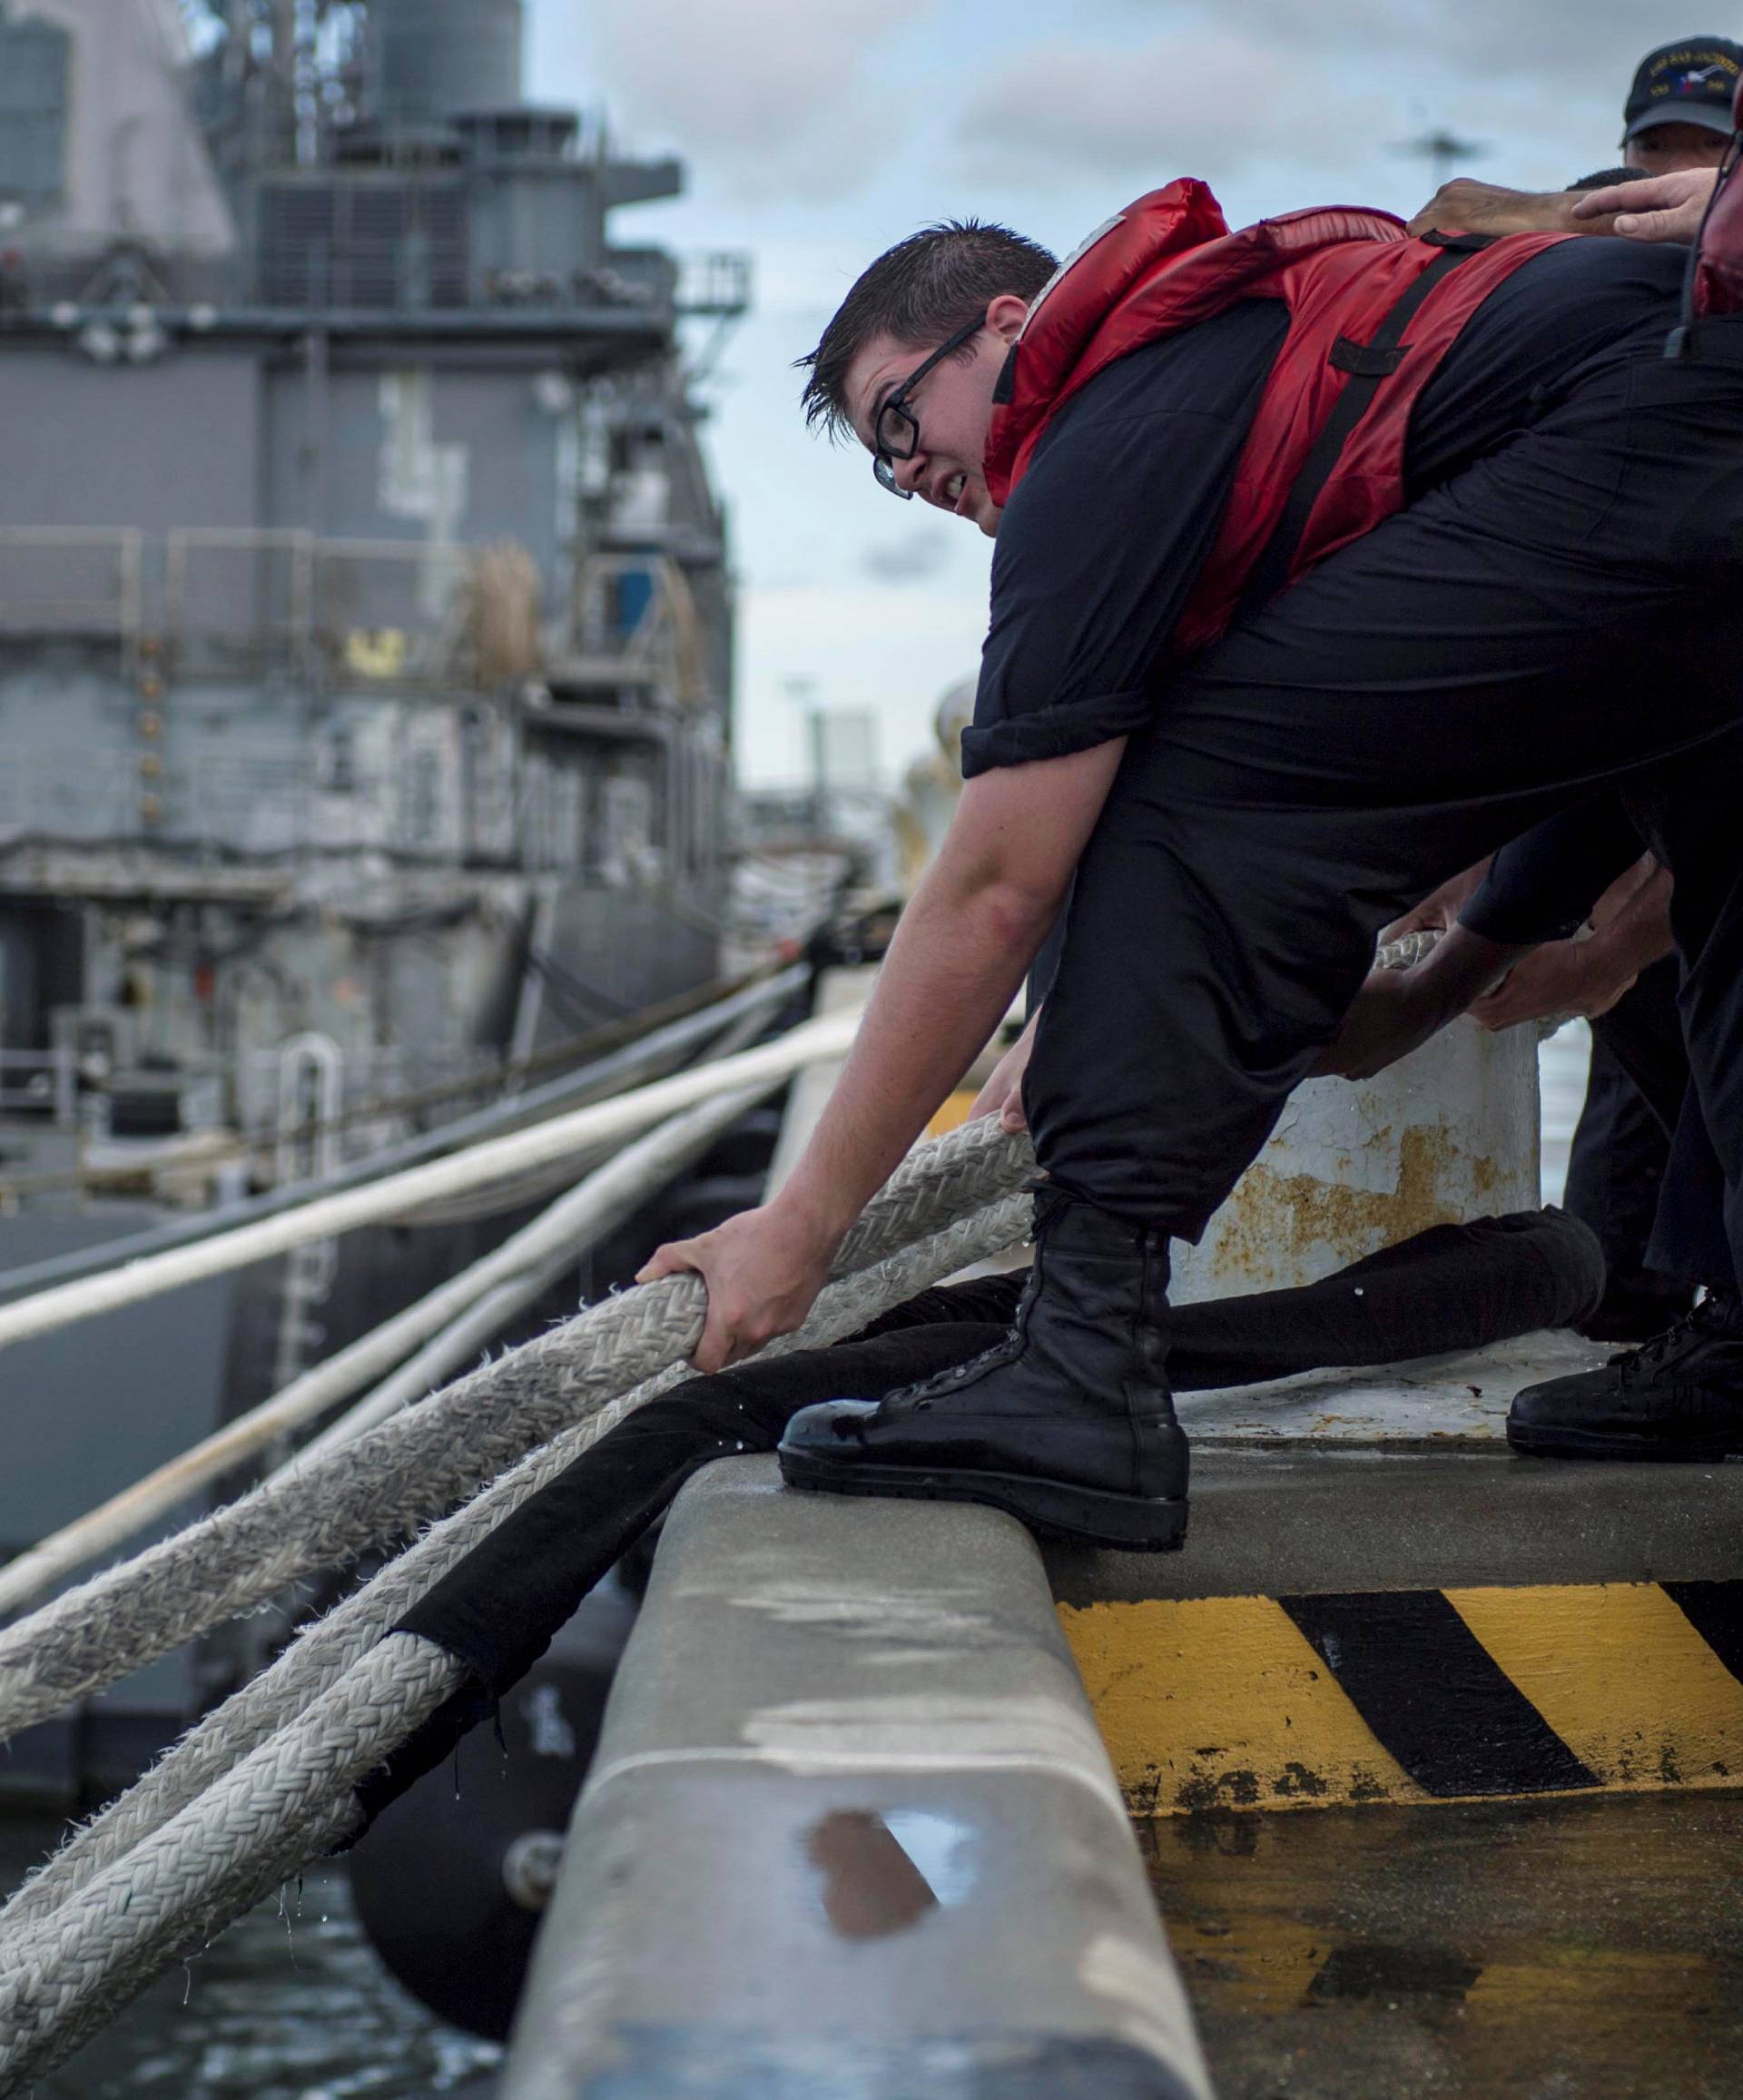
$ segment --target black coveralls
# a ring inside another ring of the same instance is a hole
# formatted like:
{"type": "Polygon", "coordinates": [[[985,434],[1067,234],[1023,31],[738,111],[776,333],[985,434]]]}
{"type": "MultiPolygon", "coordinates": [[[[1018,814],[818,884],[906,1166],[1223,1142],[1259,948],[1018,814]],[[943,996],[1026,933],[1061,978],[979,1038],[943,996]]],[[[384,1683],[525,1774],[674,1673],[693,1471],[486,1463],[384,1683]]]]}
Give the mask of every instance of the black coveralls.
{"type": "Polygon", "coordinates": [[[1697,1088],[1726,1173],[1731,1247],[1743,1250],[1743,909],[1737,768],[1682,754],[1743,718],[1743,320],[1705,324],[1694,362],[1664,360],[1684,254],[1596,239],[1563,244],[1531,261],[1486,300],[1419,402],[1411,426],[1411,507],[1316,569],[1187,666],[1169,663],[1166,637],[1213,534],[1220,496],[1282,330],[1275,310],[1254,302],[1120,361],[1056,416],[1000,525],[989,644],[964,770],[1067,753],[1125,734],[1130,745],[1078,873],[1059,971],[1049,993],[1024,1097],[1039,1158],[1056,1182],[1116,1214],[1195,1240],[1259,1148],[1363,981],[1378,929],[1442,881],[1569,802],[1626,773],[1630,812],[1676,878],[1675,918],[1697,1088]]]}
{"type": "MultiPolygon", "coordinates": [[[[1691,1076],[1679,1006],[1680,967],[1674,955],[1650,966],[1616,1005],[1591,1022],[1593,1051],[1590,1083],[1569,1166],[1565,1205],[1598,1235],[1612,1273],[1644,1267],[1684,1283],[1726,1284],[1733,1267],[1724,1227],[1724,1184],[1691,1076]]],[[[1461,916],[1467,927],[1510,945],[1570,938],[1610,883],[1637,860],[1642,841],[1619,793],[1608,793],[1562,813],[1503,849],[1461,916]]],[[[1701,765],[1719,780],[1743,765],[1743,735],[1702,746],[1701,765]]]]}

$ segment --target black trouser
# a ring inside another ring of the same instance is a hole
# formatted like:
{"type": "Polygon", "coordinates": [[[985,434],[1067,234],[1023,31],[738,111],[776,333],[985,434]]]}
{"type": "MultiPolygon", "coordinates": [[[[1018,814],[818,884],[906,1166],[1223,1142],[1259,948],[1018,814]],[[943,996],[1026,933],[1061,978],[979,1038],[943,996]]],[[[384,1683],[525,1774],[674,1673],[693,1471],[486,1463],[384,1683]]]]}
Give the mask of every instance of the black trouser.
{"type": "Polygon", "coordinates": [[[1590,1021],[1592,1040],[1588,1084],[1570,1156],[1563,1204],[1590,1227],[1600,1240],[1612,1277],[1628,1277],[1644,1269],[1675,1129],[1689,1085],[1689,1063],[1678,1006],[1679,964],[1669,956],[1641,971],[1634,984],[1611,1008],[1590,1021]]]}
{"type": "MultiPolygon", "coordinates": [[[[470,1681],[357,1789],[370,1819],[436,1762],[534,1662],[589,1589],[660,1513],[691,1474],[715,1458],[772,1450],[798,1407],[840,1397],[874,1398],[968,1360],[1004,1338],[1025,1279],[1014,1273],[926,1289],[835,1347],[773,1356],[680,1385],[633,1413],[511,1514],[396,1623],[434,1642],[469,1664],[470,1681]]],[[[1561,1214],[1546,1210],[1433,1227],[1309,1287],[1178,1307],[1169,1374],[1179,1387],[1225,1386],[1324,1365],[1369,1364],[1456,1349],[1578,1319],[1594,1306],[1604,1284],[1601,1256],[1589,1230],[1561,1214]]]]}
{"type": "Polygon", "coordinates": [[[1648,783],[1638,770],[1743,721],[1743,320],[1708,326],[1709,361],[1676,365],[1653,357],[1609,371],[1549,408],[1526,433],[1326,562],[1177,675],[1158,700],[1156,725],[1132,742],[1079,869],[1059,968],[1044,1011],[1025,1096],[1039,1161],[1058,1184],[1115,1213],[1194,1240],[1254,1157],[1363,981],[1377,930],[1441,882],[1593,786],[1624,778],[1635,819],[1676,877],[1675,928],[1685,967],[1682,1005],[1698,1092],[1726,1179],[1731,1246],[1743,1249],[1743,915],[1735,845],[1743,770],[1738,735],[1648,783]]]}

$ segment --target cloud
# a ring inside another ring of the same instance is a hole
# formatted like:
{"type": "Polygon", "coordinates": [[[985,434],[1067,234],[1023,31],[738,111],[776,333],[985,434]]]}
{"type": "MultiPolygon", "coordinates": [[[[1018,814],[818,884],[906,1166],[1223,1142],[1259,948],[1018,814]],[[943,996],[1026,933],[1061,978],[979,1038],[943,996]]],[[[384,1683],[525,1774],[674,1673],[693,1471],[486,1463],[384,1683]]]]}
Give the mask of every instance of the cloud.
{"type": "Polygon", "coordinates": [[[1184,168],[1226,183],[1255,168],[1366,179],[1386,169],[1400,141],[1448,123],[1490,149],[1474,171],[1512,180],[1566,180],[1610,153],[1633,65],[1667,34],[1660,8],[1631,0],[1541,0],[1528,9],[1511,0],[1241,0],[1213,15],[1196,1],[1162,10],[1147,5],[1094,17],[1098,30],[1019,46],[970,95],[957,119],[956,142],[972,175],[1038,190],[1079,176],[1144,187],[1184,168]],[[1114,20],[1127,31],[1118,41],[1108,35],[1114,20]]]}
{"type": "Polygon", "coordinates": [[[1335,0],[1308,8],[1294,0],[1239,0],[1243,28],[1288,50],[1344,54],[1392,66],[1403,92],[1434,91],[1438,75],[1462,75],[1476,83],[1529,82],[1546,104],[1608,94],[1620,112],[1631,68],[1644,54],[1677,32],[1666,20],[1661,0],[1537,0],[1525,7],[1514,0],[1335,0]]]}
{"type": "Polygon", "coordinates": [[[614,107],[628,123],[654,133],[745,193],[819,198],[852,191],[901,143],[910,123],[905,97],[877,89],[873,78],[881,49],[896,33],[931,12],[934,0],[636,0],[600,10],[597,35],[605,86],[614,107]]]}
{"type": "Polygon", "coordinates": [[[1141,170],[1157,182],[1183,168],[1221,173],[1250,162],[1286,160],[1296,166],[1343,167],[1350,162],[1352,130],[1396,123],[1396,102],[1379,87],[1349,85],[1329,94],[1317,64],[1279,65],[1275,44],[1244,31],[1180,29],[1125,50],[1063,41],[1030,47],[999,68],[965,106],[957,133],[977,173],[999,180],[1049,185],[1062,173],[1128,177],[1141,170]]]}
{"type": "Polygon", "coordinates": [[[862,558],[865,571],[880,582],[899,586],[930,581],[951,567],[952,543],[945,532],[920,529],[891,540],[875,543],[864,549],[862,558]]]}
{"type": "Polygon", "coordinates": [[[755,784],[802,779],[808,764],[803,719],[793,695],[795,680],[813,689],[817,703],[832,709],[869,709],[877,715],[884,769],[893,776],[914,757],[936,749],[931,725],[940,693],[975,673],[986,628],[986,592],[911,589],[895,595],[872,584],[749,587],[740,597],[741,682],[735,747],[742,778],[755,784]]]}

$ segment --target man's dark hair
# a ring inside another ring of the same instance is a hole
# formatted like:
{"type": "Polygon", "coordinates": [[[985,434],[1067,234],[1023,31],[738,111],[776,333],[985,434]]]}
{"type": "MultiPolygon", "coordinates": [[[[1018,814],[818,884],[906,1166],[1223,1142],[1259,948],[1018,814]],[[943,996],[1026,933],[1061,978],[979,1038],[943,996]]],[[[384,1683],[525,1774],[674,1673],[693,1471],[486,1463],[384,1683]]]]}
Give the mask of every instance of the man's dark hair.
{"type": "MultiPolygon", "coordinates": [[[[971,220],[943,222],[923,229],[886,251],[859,278],[826,327],[815,350],[795,362],[811,372],[800,397],[809,426],[822,425],[832,439],[851,432],[851,418],[844,390],[849,368],[864,343],[884,332],[919,350],[933,347],[972,320],[996,298],[1008,293],[1030,301],[1054,273],[1057,261],[1044,247],[1002,226],[971,220]]],[[[959,354],[973,356],[972,342],[959,354]]]]}
{"type": "Polygon", "coordinates": [[[1624,165],[1587,174],[1567,186],[1571,192],[1588,192],[1648,178],[1648,171],[1624,165]]]}

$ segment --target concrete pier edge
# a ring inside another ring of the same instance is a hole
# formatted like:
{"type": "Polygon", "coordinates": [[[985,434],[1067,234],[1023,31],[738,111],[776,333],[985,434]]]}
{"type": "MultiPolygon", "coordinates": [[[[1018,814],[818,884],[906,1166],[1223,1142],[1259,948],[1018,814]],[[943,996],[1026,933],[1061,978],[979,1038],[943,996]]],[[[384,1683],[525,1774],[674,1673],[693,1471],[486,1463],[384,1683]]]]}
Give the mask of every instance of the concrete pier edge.
{"type": "Polygon", "coordinates": [[[1209,2079],[1120,1794],[1060,1626],[1038,1550],[1019,1524],[988,1509],[801,1495],[781,1489],[773,1460],[750,1457],[711,1465],[684,1490],[668,1521],[645,1608],[617,1678],[595,1770],[574,1814],[562,1876],[540,1935],[501,2085],[501,2100],[625,2100],[668,2092],[720,2100],[1211,2100],[1209,2079]]]}

